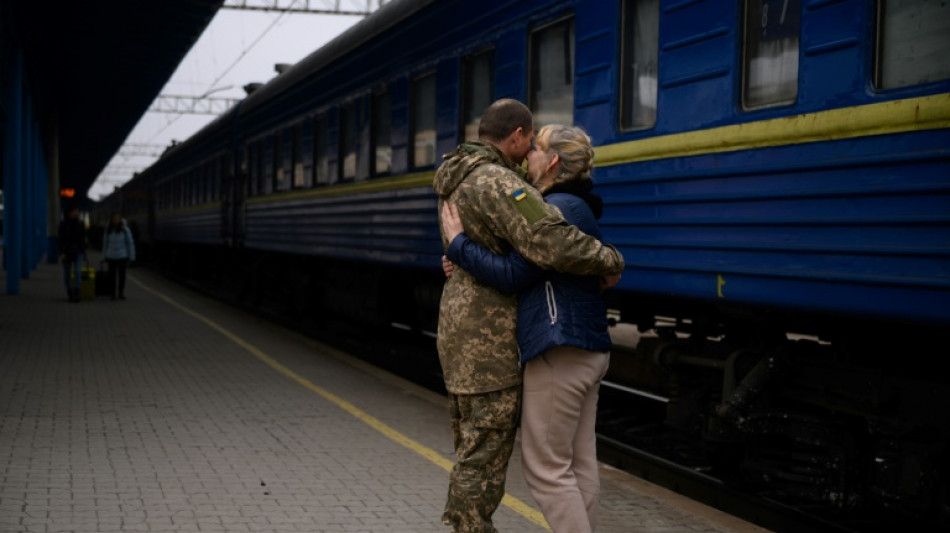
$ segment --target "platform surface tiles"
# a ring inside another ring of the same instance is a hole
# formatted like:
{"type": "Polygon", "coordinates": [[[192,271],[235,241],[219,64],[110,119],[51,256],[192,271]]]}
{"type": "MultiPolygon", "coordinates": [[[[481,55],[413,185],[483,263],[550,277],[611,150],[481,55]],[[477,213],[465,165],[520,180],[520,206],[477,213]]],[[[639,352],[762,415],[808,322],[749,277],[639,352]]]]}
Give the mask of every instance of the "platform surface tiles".
{"type": "MultiPolygon", "coordinates": [[[[440,521],[453,454],[446,398],[367,365],[340,351],[265,320],[203,296],[143,268],[130,269],[125,301],[101,297],[76,304],[67,302],[59,265],[44,263],[23,280],[19,295],[0,294],[0,533],[197,532],[448,533],[440,521]]],[[[763,530],[605,465],[598,533],[725,533],[763,530]]],[[[495,514],[495,525],[501,533],[546,532],[547,525],[527,490],[517,449],[510,468],[505,501],[495,514]]]]}

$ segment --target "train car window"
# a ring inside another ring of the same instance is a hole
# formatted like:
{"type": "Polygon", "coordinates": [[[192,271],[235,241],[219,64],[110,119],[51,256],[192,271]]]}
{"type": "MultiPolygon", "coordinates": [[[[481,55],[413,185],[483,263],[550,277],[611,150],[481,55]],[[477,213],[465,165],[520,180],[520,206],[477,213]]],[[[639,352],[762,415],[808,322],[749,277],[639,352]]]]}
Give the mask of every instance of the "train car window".
{"type": "Polygon", "coordinates": [[[254,196],[258,195],[260,190],[259,185],[261,179],[260,162],[260,156],[257,142],[250,142],[248,145],[248,165],[249,169],[248,188],[248,192],[249,196],[254,196]]]}
{"type": "Polygon", "coordinates": [[[801,4],[800,0],[746,0],[745,7],[743,61],[742,105],[746,110],[794,103],[798,92],[801,4]]]}
{"type": "Polygon", "coordinates": [[[433,165],[435,161],[436,133],[436,77],[434,73],[429,73],[413,80],[411,88],[411,124],[413,144],[412,159],[412,166],[417,168],[433,165]]]}
{"type": "Polygon", "coordinates": [[[620,57],[620,123],[622,129],[629,130],[649,128],[655,125],[657,109],[658,60],[659,38],[659,0],[628,0],[624,2],[621,20],[622,47],[620,57]]]}
{"type": "Polygon", "coordinates": [[[203,172],[204,176],[204,182],[201,200],[199,203],[206,203],[212,201],[212,191],[214,179],[216,178],[215,165],[215,161],[212,159],[207,162],[204,166],[203,172]]]}
{"type": "Polygon", "coordinates": [[[356,136],[357,145],[356,176],[356,180],[364,180],[369,178],[371,170],[371,127],[373,118],[370,112],[370,105],[371,99],[369,95],[365,95],[354,101],[356,136]]]}
{"type": "Polygon", "coordinates": [[[880,89],[888,89],[950,79],[950,7],[950,3],[945,0],[881,0],[878,5],[878,28],[877,55],[875,69],[875,86],[880,89]]]}
{"type": "Polygon", "coordinates": [[[291,157],[291,128],[286,128],[274,135],[274,177],[275,175],[274,188],[275,192],[289,190],[291,186],[291,174],[292,170],[291,157]]]}
{"type": "Polygon", "coordinates": [[[263,177],[261,194],[269,194],[273,192],[275,163],[275,140],[271,137],[267,137],[261,141],[262,145],[262,163],[263,177]]]}
{"type": "Polygon", "coordinates": [[[392,119],[390,93],[388,87],[384,87],[374,93],[372,109],[373,117],[373,149],[374,155],[372,172],[374,176],[385,175],[391,171],[392,149],[391,141],[392,119]]]}
{"type": "Polygon", "coordinates": [[[314,157],[314,144],[313,133],[314,123],[312,119],[307,119],[298,124],[299,135],[298,140],[298,148],[301,155],[300,159],[301,163],[302,183],[301,187],[308,188],[312,187],[314,183],[314,173],[313,169],[314,157]]]}
{"type": "Polygon", "coordinates": [[[356,124],[357,120],[354,104],[351,102],[340,107],[340,159],[342,163],[340,166],[341,180],[355,180],[357,173],[357,128],[356,124]]]}
{"type": "Polygon", "coordinates": [[[328,142],[329,130],[326,115],[320,115],[315,122],[314,142],[315,160],[314,170],[315,174],[315,182],[319,185],[327,185],[330,181],[329,171],[328,142]]]}
{"type": "Polygon", "coordinates": [[[207,174],[205,165],[201,165],[191,172],[191,179],[189,180],[190,190],[189,200],[191,205],[197,205],[203,203],[207,174]]]}
{"type": "Polygon", "coordinates": [[[549,124],[573,125],[574,87],[574,19],[569,18],[536,30],[531,34],[530,57],[530,107],[534,115],[537,127],[549,124]]]}
{"type": "Polygon", "coordinates": [[[305,172],[304,151],[304,135],[302,123],[297,123],[291,129],[291,150],[292,172],[292,188],[303,188],[311,186],[305,172]]]}
{"type": "Polygon", "coordinates": [[[494,54],[493,49],[468,56],[462,59],[461,102],[461,137],[466,141],[478,139],[478,127],[481,116],[484,111],[493,101],[494,89],[494,68],[493,64],[494,54]]]}

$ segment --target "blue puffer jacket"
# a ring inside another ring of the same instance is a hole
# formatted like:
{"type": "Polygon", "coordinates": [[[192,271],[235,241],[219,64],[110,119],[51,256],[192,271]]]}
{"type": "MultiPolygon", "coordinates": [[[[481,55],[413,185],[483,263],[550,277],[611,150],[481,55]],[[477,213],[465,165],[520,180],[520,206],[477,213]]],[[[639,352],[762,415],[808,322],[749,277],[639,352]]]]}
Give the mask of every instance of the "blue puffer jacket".
{"type": "MultiPolygon", "coordinates": [[[[451,261],[471,274],[479,281],[503,292],[519,292],[517,332],[521,364],[557,346],[572,346],[596,352],[608,351],[611,347],[605,304],[600,294],[600,281],[597,277],[569,275],[551,271],[544,271],[527,261],[516,252],[498,256],[460,233],[450,244],[446,255],[451,261]]],[[[590,235],[602,238],[596,220],[600,213],[600,198],[590,194],[583,194],[588,201],[573,193],[552,192],[544,196],[547,202],[559,208],[568,222],[590,235]]]]}

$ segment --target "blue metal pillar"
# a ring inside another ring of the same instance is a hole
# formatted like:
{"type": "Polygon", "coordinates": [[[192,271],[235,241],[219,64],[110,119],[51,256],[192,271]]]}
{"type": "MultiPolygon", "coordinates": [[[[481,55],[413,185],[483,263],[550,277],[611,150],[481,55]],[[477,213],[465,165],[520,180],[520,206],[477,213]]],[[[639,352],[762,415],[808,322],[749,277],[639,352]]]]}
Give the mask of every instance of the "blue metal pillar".
{"type": "Polygon", "coordinates": [[[28,280],[32,265],[34,242],[34,223],[33,212],[35,203],[34,198],[34,178],[35,168],[34,164],[35,156],[33,113],[31,111],[31,95],[27,91],[23,95],[22,126],[22,172],[19,190],[21,199],[19,205],[22,212],[21,218],[22,228],[20,278],[28,280]]]}
{"type": "Polygon", "coordinates": [[[43,168],[47,169],[47,214],[46,218],[47,238],[47,263],[56,264],[59,258],[58,243],[58,228],[60,216],[59,177],[59,129],[58,116],[50,122],[46,156],[47,165],[43,168]]]}
{"type": "MultiPolygon", "coordinates": [[[[39,121],[34,117],[32,142],[33,146],[33,168],[32,179],[33,201],[31,214],[33,231],[32,240],[32,246],[33,252],[30,267],[30,271],[34,270],[42,260],[46,249],[47,219],[47,176],[45,160],[45,151],[42,139],[39,121]]],[[[36,110],[31,105],[32,113],[36,117],[36,110]]]]}
{"type": "Polygon", "coordinates": [[[8,118],[6,126],[3,168],[4,172],[4,265],[6,269],[6,292],[10,295],[19,294],[22,258],[23,224],[23,158],[23,84],[24,72],[22,51],[18,48],[12,51],[12,83],[7,99],[8,118]]]}

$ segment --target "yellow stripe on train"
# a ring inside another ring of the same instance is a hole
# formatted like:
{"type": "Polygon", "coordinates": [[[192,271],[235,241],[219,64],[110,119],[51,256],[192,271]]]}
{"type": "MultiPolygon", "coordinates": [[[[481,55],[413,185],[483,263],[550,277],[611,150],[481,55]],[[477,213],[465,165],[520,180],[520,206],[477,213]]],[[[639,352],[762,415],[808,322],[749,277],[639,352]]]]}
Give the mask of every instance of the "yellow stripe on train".
{"type": "Polygon", "coordinates": [[[950,92],[938,95],[857,106],[688,132],[595,147],[595,166],[602,167],[649,160],[727,152],[749,149],[853,138],[883,134],[950,127],[950,92]]]}

